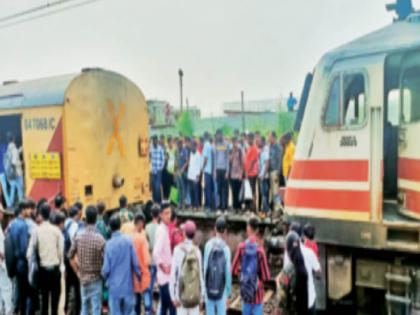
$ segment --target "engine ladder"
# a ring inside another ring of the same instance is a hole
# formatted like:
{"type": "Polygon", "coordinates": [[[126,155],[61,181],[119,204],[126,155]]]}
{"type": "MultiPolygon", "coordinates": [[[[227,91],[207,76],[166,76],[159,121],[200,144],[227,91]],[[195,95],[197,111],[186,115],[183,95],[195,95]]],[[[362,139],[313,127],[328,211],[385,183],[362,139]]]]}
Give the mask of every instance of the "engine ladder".
{"type": "Polygon", "coordinates": [[[395,274],[390,270],[386,273],[385,277],[387,285],[387,291],[385,297],[387,303],[388,315],[393,315],[392,310],[392,304],[402,304],[404,308],[404,312],[402,314],[406,315],[410,315],[411,298],[410,297],[410,286],[412,279],[407,275],[395,274]],[[392,292],[392,284],[397,284],[401,285],[404,289],[403,295],[397,295],[392,292]]]}

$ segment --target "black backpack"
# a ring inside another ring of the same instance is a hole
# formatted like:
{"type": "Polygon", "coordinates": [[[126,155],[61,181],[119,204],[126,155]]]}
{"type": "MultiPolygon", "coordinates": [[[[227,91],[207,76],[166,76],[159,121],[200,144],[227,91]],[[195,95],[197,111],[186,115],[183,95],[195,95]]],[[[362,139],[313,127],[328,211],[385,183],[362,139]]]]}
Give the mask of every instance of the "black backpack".
{"type": "Polygon", "coordinates": [[[245,250],[242,259],[241,265],[240,286],[240,294],[243,302],[248,303],[253,303],[257,293],[258,287],[258,249],[257,244],[246,241],[245,250]]]}
{"type": "Polygon", "coordinates": [[[5,262],[9,278],[12,278],[16,276],[17,271],[16,269],[17,261],[14,250],[14,246],[11,233],[10,234],[10,231],[6,234],[4,246],[5,244],[5,262]]]}
{"type": "Polygon", "coordinates": [[[224,251],[223,244],[218,241],[214,245],[209,255],[207,268],[206,273],[206,287],[207,295],[209,299],[214,301],[219,300],[223,297],[225,289],[226,281],[226,259],[224,251]]]}

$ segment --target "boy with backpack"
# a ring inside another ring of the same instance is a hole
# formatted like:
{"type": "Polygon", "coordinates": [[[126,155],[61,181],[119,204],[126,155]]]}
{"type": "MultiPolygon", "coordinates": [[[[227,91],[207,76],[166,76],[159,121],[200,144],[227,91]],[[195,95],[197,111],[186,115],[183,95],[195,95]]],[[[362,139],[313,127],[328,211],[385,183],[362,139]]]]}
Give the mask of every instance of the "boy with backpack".
{"type": "Polygon", "coordinates": [[[226,231],[226,221],[224,217],[220,217],[216,220],[215,227],[216,236],[208,241],[205,246],[204,257],[204,273],[206,293],[206,315],[226,315],[227,313],[226,309],[229,297],[231,293],[231,275],[230,271],[231,267],[231,253],[229,248],[223,239],[226,231]]]}
{"type": "Polygon", "coordinates": [[[248,220],[247,227],[247,240],[238,246],[235,257],[232,264],[232,274],[235,276],[239,276],[240,288],[240,293],[242,301],[242,315],[263,315],[264,283],[270,280],[270,273],[265,252],[263,247],[257,243],[257,236],[259,225],[259,219],[253,216],[248,220]]]}
{"type": "Polygon", "coordinates": [[[201,253],[198,247],[193,244],[193,240],[196,232],[196,226],[194,222],[188,220],[180,227],[184,233],[185,241],[175,247],[172,259],[172,266],[169,286],[171,299],[177,310],[177,315],[200,315],[200,308],[203,304],[204,290],[204,283],[202,273],[202,268],[201,253]]]}

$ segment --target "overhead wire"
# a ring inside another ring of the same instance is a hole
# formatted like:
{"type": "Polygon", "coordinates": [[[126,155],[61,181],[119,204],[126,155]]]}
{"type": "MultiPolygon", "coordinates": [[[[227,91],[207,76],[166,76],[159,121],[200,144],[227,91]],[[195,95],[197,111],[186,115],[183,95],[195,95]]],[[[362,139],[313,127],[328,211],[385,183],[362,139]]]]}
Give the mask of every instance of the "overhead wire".
{"type": "Polygon", "coordinates": [[[57,0],[59,1],[49,2],[46,4],[41,5],[16,13],[3,17],[0,18],[0,23],[3,22],[17,18],[21,17],[25,15],[36,13],[36,12],[59,6],[69,2],[75,1],[77,0],[57,0]]]}
{"type": "Polygon", "coordinates": [[[100,0],[87,0],[71,5],[66,6],[62,8],[58,8],[54,10],[28,17],[29,18],[18,19],[26,15],[31,15],[40,11],[45,10],[51,9],[51,7],[56,7],[59,5],[63,5],[70,2],[79,1],[77,0],[61,0],[55,2],[23,11],[0,19],[0,30],[3,29],[12,27],[20,24],[52,15],[79,7],[87,5],[95,2],[102,1],[100,0]],[[1,23],[1,22],[13,20],[14,18],[19,20],[7,23],[1,23]]]}

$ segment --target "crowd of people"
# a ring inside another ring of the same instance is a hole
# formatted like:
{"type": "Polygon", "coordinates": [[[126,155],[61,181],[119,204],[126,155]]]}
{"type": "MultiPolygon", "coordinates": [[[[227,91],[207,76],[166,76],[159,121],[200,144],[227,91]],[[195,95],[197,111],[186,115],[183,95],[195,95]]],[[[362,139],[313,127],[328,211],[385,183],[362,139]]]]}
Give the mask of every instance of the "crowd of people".
{"type": "Polygon", "coordinates": [[[237,129],[231,138],[224,137],[222,130],[217,130],[213,138],[207,131],[201,138],[153,136],[150,143],[151,183],[154,202],[159,203],[164,199],[173,201],[181,209],[189,208],[195,210],[202,208],[208,212],[219,210],[223,212],[230,210],[240,212],[245,209],[257,212],[262,216],[268,215],[271,209],[276,209],[282,202],[279,192],[279,187],[285,185],[290,174],[295,150],[292,133],[287,133],[279,138],[274,131],[269,133],[267,137],[258,133],[240,133],[237,129]]]}
{"type": "MultiPolygon", "coordinates": [[[[243,315],[259,315],[264,313],[264,287],[271,277],[260,229],[261,223],[258,216],[253,215],[248,218],[246,232],[247,238],[235,248],[233,254],[227,242],[228,223],[223,215],[215,220],[213,236],[207,240],[203,249],[195,243],[197,227],[190,219],[179,225],[175,209],[168,201],[142,210],[138,205],[129,209],[126,197],[121,195],[119,211],[107,212],[104,204],[84,206],[78,202],[66,209],[63,196],[57,196],[51,206],[44,198],[36,204],[31,200],[25,199],[20,202],[13,219],[1,223],[0,235],[0,314],[26,314],[88,314],[97,315],[108,312],[113,315],[127,314],[194,315],[204,310],[206,314],[226,315],[230,302],[233,278],[237,277],[243,315]]],[[[285,257],[283,270],[277,278],[279,302],[278,308],[282,314],[313,314],[315,310],[315,295],[314,276],[320,272],[313,226],[307,225],[302,229],[298,223],[293,223],[287,236],[285,257]]],[[[0,214],[0,221],[3,221],[4,209],[0,214]]]]}

